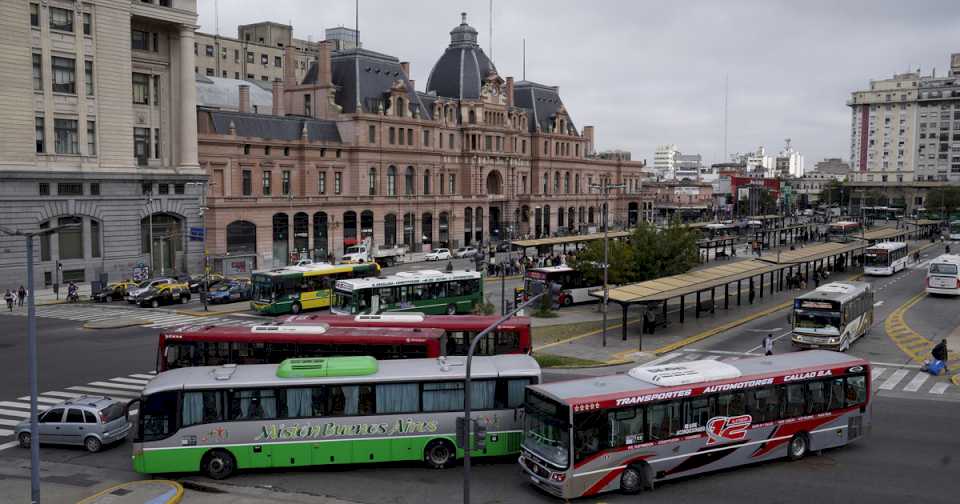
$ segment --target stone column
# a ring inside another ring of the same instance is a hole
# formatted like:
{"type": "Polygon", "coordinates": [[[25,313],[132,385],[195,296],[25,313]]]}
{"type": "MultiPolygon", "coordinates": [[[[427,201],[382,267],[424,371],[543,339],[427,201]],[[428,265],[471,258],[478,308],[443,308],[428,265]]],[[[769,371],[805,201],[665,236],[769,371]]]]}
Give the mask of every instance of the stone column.
{"type": "Polygon", "coordinates": [[[193,49],[195,39],[193,26],[183,25],[180,30],[180,45],[179,50],[180,76],[180,110],[178,125],[179,132],[180,167],[198,167],[198,150],[196,100],[196,93],[194,77],[194,67],[195,61],[193,49]]]}

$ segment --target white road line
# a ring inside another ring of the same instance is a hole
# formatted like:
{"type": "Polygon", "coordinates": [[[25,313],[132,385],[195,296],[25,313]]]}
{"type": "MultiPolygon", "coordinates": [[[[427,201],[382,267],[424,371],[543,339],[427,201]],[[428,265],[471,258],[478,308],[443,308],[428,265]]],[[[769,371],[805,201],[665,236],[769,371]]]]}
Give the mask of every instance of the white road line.
{"type": "Polygon", "coordinates": [[[919,369],[922,367],[919,365],[906,364],[896,363],[892,363],[871,361],[871,365],[879,365],[888,367],[901,368],[919,369]]]}
{"type": "Polygon", "coordinates": [[[148,383],[149,379],[137,379],[121,377],[116,377],[111,379],[112,382],[126,383],[143,386],[148,383]]]}
{"type": "Polygon", "coordinates": [[[748,356],[760,356],[760,354],[751,353],[743,352],[730,351],[718,350],[707,350],[687,349],[683,349],[683,351],[688,352],[694,352],[711,353],[725,355],[748,356]]]}
{"type": "Polygon", "coordinates": [[[74,393],[55,391],[44,392],[43,396],[44,395],[58,397],[62,397],[66,399],[70,399],[80,397],[85,394],[74,393]]]}
{"type": "Polygon", "coordinates": [[[21,422],[17,420],[12,420],[0,418],[0,425],[15,426],[21,422]]]}
{"type": "Polygon", "coordinates": [[[684,354],[674,352],[676,353],[671,353],[658,358],[651,361],[643,365],[645,366],[654,366],[662,364],[670,361],[679,357],[684,354]]]}
{"type": "MultiPolygon", "coordinates": [[[[773,338],[774,343],[778,340],[792,333],[792,330],[791,330],[773,338]]],[[[762,349],[762,344],[761,344],[748,350],[746,353],[753,353],[758,350],[762,349]]]]}
{"type": "Polygon", "coordinates": [[[939,382],[934,384],[929,391],[930,394],[943,394],[950,384],[946,382],[939,382]]]}
{"type": "Polygon", "coordinates": [[[874,307],[878,307],[883,305],[884,301],[881,300],[874,303],[874,307]]]}
{"type": "Polygon", "coordinates": [[[0,451],[2,451],[19,445],[19,441],[11,441],[11,442],[0,444],[0,451]]]}
{"type": "Polygon", "coordinates": [[[919,372],[902,390],[909,392],[914,392],[918,390],[929,377],[930,375],[925,372],[919,372]]]}
{"type": "Polygon", "coordinates": [[[123,390],[137,391],[141,391],[144,387],[141,385],[136,385],[122,384],[109,382],[99,381],[89,382],[88,385],[99,387],[115,388],[123,390]]]}
{"type": "Polygon", "coordinates": [[[79,386],[68,387],[68,390],[74,390],[82,392],[86,392],[94,394],[110,396],[128,397],[130,398],[139,397],[139,394],[127,391],[122,391],[91,387],[79,386]]]}
{"type": "Polygon", "coordinates": [[[0,436],[8,436],[13,434],[15,432],[14,431],[7,429],[0,429],[0,436]]]}
{"type": "Polygon", "coordinates": [[[717,360],[721,357],[718,355],[711,355],[705,357],[704,360],[717,360]]]}
{"type": "MultiPolygon", "coordinates": [[[[30,402],[24,403],[8,401],[0,401],[0,406],[4,407],[21,408],[29,410],[31,407],[30,402]]],[[[49,408],[49,406],[38,404],[38,410],[45,410],[49,408]]]]}
{"type": "Polygon", "coordinates": [[[910,371],[903,369],[899,369],[892,374],[884,383],[880,385],[879,389],[886,390],[890,390],[894,389],[897,385],[910,371]]]}
{"type": "MultiPolygon", "coordinates": [[[[39,403],[55,404],[59,403],[63,401],[63,399],[46,398],[39,395],[37,399],[39,403]]],[[[30,401],[30,396],[19,397],[18,400],[25,401],[30,401]]]]}
{"type": "Polygon", "coordinates": [[[0,410],[0,415],[8,416],[13,417],[26,418],[30,417],[30,412],[1,409],[0,410]]]}
{"type": "Polygon", "coordinates": [[[139,378],[143,379],[148,380],[152,379],[155,375],[147,374],[131,374],[130,377],[135,378],[139,378]]]}
{"type": "Polygon", "coordinates": [[[872,370],[871,381],[876,381],[886,370],[886,368],[881,368],[874,367],[872,370]]]}
{"type": "Polygon", "coordinates": [[[686,355],[680,360],[685,361],[689,361],[698,360],[699,355],[695,354],[688,354],[690,355],[686,355]]]}

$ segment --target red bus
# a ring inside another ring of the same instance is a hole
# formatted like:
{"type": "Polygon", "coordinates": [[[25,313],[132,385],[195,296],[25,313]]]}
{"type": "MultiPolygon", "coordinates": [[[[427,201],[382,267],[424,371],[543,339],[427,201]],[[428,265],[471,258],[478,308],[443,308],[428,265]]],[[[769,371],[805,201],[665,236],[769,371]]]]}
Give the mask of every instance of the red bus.
{"type": "Polygon", "coordinates": [[[723,361],[685,361],[633,368],[627,373],[528,386],[526,393],[524,435],[519,462],[529,481],[554,496],[569,499],[615,490],[633,494],[670,479],[785,457],[796,460],[809,453],[845,445],[871,431],[871,375],[869,362],[837,352],[814,350],[773,356],[723,361]]]}
{"type": "MultiPolygon", "coordinates": [[[[466,355],[470,339],[484,329],[498,320],[499,316],[463,315],[425,315],[416,313],[398,314],[344,316],[328,314],[305,314],[288,317],[279,324],[310,324],[321,323],[336,327],[359,327],[372,328],[441,329],[446,332],[445,355],[466,355]]],[[[493,355],[517,353],[529,354],[532,349],[531,326],[529,317],[513,317],[500,325],[499,329],[477,344],[476,355],[493,355]]]]}
{"type": "Polygon", "coordinates": [[[439,329],[421,328],[395,328],[333,327],[325,324],[316,323],[307,325],[211,326],[182,331],[160,333],[157,358],[157,372],[176,368],[199,366],[214,366],[226,364],[268,364],[279,363],[288,358],[306,357],[362,355],[372,356],[379,360],[403,358],[433,358],[443,355],[444,331],[439,329]]]}

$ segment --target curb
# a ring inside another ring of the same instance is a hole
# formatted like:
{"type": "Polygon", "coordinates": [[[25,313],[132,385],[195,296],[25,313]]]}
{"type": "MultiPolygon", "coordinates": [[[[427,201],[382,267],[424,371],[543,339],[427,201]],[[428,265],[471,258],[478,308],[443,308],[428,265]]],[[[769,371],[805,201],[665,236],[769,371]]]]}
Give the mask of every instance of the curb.
{"type": "Polygon", "coordinates": [[[151,324],[154,322],[150,320],[138,319],[119,319],[121,320],[109,322],[104,324],[93,322],[87,322],[82,325],[82,328],[87,329],[96,330],[115,329],[140,326],[151,324]]]}
{"type": "Polygon", "coordinates": [[[80,501],[76,504],[93,504],[101,497],[103,497],[121,488],[129,486],[136,486],[142,484],[164,484],[169,485],[176,493],[167,500],[162,502],[156,498],[147,501],[151,504],[175,504],[180,502],[184,494],[184,487],[175,481],[167,480],[139,480],[118,484],[110,487],[80,501]]]}

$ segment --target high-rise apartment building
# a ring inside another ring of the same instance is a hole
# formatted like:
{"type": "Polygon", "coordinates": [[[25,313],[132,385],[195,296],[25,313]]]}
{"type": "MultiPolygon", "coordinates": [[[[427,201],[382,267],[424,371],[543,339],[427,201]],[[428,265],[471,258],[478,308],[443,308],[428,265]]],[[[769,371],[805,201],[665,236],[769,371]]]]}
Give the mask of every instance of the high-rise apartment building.
{"type": "MultiPolygon", "coordinates": [[[[0,225],[27,230],[70,225],[68,229],[39,240],[34,251],[39,285],[92,280],[105,272],[113,279],[132,276],[141,263],[159,272],[199,270],[202,248],[187,241],[188,228],[202,226],[198,208],[205,178],[198,165],[194,68],[194,28],[197,21],[195,0],[114,1],[21,0],[0,2],[0,43],[5,49],[0,61],[0,180],[0,225]]],[[[24,282],[25,247],[22,239],[0,236],[0,284],[12,285],[24,282]]]]}
{"type": "Polygon", "coordinates": [[[302,79],[311,63],[315,61],[318,53],[318,44],[311,41],[294,38],[292,26],[273,22],[262,22],[239,26],[237,38],[197,32],[194,50],[196,62],[195,71],[202,76],[261,81],[268,89],[271,81],[283,78],[285,61],[284,48],[291,45],[294,49],[293,62],[297,79],[302,79]]]}
{"type": "Polygon", "coordinates": [[[901,183],[914,181],[917,174],[918,123],[923,123],[924,141],[928,132],[938,131],[939,126],[928,131],[928,120],[918,121],[918,96],[922,79],[918,73],[895,74],[891,79],[871,81],[869,89],[854,91],[848,105],[852,108],[851,127],[851,160],[853,181],[862,182],[882,182],[901,183]]]}
{"type": "Polygon", "coordinates": [[[673,144],[659,145],[655,151],[653,171],[657,178],[663,180],[669,180],[674,178],[676,163],[676,158],[679,153],[678,145],[673,144]]]}

